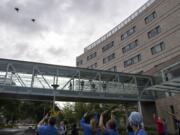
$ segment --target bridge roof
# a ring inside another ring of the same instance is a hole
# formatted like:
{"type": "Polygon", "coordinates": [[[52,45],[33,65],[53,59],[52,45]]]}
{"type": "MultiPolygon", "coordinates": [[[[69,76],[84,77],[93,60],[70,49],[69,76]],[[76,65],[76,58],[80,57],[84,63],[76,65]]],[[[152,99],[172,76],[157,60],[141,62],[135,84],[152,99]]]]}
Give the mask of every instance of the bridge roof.
{"type": "Polygon", "coordinates": [[[80,71],[81,73],[81,77],[84,78],[90,79],[95,76],[98,72],[99,73],[102,75],[102,80],[107,81],[111,78],[118,74],[121,78],[119,79],[122,80],[122,81],[127,79],[130,77],[135,76],[139,78],[152,78],[152,76],[146,75],[135,74],[119,72],[106,71],[106,70],[91,69],[75,67],[67,66],[57,65],[42,63],[33,62],[17,60],[7,59],[0,58],[0,62],[1,66],[0,67],[0,71],[6,71],[7,65],[8,64],[12,65],[16,68],[16,72],[23,73],[32,74],[32,69],[35,68],[39,68],[44,75],[55,75],[57,74],[57,70],[59,71],[59,75],[63,77],[71,77],[75,74],[80,71]]]}

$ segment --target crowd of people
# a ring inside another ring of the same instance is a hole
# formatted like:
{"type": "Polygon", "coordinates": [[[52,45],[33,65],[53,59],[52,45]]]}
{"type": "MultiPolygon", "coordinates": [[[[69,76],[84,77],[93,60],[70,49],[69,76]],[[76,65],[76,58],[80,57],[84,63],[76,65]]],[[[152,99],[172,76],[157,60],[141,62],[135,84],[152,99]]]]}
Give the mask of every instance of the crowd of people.
{"type": "MultiPolygon", "coordinates": [[[[85,113],[81,119],[80,122],[80,127],[82,128],[83,132],[84,135],[120,135],[119,130],[118,122],[114,114],[111,111],[111,118],[110,116],[109,120],[105,121],[105,117],[104,115],[108,112],[106,111],[105,111],[101,113],[100,118],[96,112],[92,117],[91,117],[89,122],[86,121],[86,117],[88,114],[89,113],[85,113]]],[[[56,118],[54,117],[52,117],[47,114],[38,124],[37,129],[37,134],[40,135],[67,135],[67,130],[65,125],[63,121],[61,121],[59,127],[56,126],[56,118]]],[[[128,131],[128,135],[147,135],[145,131],[142,127],[143,119],[140,113],[138,112],[132,112],[129,117],[128,120],[129,126],[128,131]]],[[[74,123],[71,128],[71,134],[74,135],[79,135],[77,127],[75,123],[74,123]]]]}
{"type": "MultiPolygon", "coordinates": [[[[99,117],[98,113],[93,113],[95,114],[91,116],[89,121],[86,120],[87,116],[88,116],[88,112],[83,115],[79,123],[84,135],[120,135],[120,130],[118,121],[116,117],[113,112],[114,111],[108,112],[110,111],[103,111],[99,117]],[[105,114],[110,113],[110,116],[108,120],[105,114]]],[[[62,120],[57,128],[56,123],[56,118],[52,117],[48,114],[38,123],[37,130],[37,134],[40,135],[67,135],[67,129],[65,124],[62,120]]],[[[131,112],[131,113],[128,118],[127,135],[148,135],[143,127],[143,119],[142,115],[138,112],[131,112]]],[[[158,135],[168,135],[167,129],[167,125],[165,120],[161,118],[154,114],[153,113],[153,118],[156,125],[156,127],[158,135]]],[[[79,134],[76,123],[75,123],[71,125],[71,132],[69,133],[68,134],[75,135],[79,135],[79,134]]],[[[173,114],[168,112],[168,113],[174,120],[176,122],[179,129],[179,135],[180,133],[180,119],[179,119],[173,114]]]]}
{"type": "MultiPolygon", "coordinates": [[[[111,117],[108,119],[110,120],[104,121],[104,116],[107,112],[108,111],[103,111],[105,112],[102,112],[99,119],[97,117],[97,115],[96,115],[91,118],[89,123],[88,124],[85,120],[86,115],[87,117],[87,113],[85,113],[83,117],[82,117],[80,121],[80,125],[82,128],[84,132],[84,135],[116,135],[120,135],[119,130],[118,122],[113,113],[111,113],[111,117]]],[[[138,112],[132,112],[129,117],[128,120],[128,135],[147,135],[146,131],[142,128],[143,120],[142,115],[138,112]]]]}

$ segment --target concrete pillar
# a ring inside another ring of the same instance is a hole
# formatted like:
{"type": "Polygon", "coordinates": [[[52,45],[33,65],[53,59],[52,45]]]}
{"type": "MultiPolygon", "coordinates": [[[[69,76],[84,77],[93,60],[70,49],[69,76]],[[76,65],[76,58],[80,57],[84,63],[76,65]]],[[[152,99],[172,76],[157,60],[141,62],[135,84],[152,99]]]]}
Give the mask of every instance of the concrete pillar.
{"type": "Polygon", "coordinates": [[[155,124],[153,118],[153,113],[156,112],[155,103],[156,102],[141,102],[141,108],[144,121],[144,125],[145,127],[148,126],[154,126],[155,124]]]}

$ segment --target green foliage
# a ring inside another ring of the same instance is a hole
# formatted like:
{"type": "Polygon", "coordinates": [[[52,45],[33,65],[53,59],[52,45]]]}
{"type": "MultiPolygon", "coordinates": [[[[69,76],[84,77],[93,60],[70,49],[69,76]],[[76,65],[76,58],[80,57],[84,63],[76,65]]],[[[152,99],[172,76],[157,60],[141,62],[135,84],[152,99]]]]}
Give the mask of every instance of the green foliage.
{"type": "Polygon", "coordinates": [[[73,109],[73,105],[68,103],[68,104],[65,105],[63,109],[63,111],[64,121],[68,123],[74,123],[76,120],[73,109]]]}
{"type": "Polygon", "coordinates": [[[49,103],[45,102],[35,102],[29,101],[23,102],[25,101],[9,100],[0,100],[0,114],[4,116],[7,120],[6,122],[12,121],[12,125],[16,120],[20,120],[30,119],[33,123],[33,121],[36,122],[38,121],[50,110],[51,106],[49,103]]]}

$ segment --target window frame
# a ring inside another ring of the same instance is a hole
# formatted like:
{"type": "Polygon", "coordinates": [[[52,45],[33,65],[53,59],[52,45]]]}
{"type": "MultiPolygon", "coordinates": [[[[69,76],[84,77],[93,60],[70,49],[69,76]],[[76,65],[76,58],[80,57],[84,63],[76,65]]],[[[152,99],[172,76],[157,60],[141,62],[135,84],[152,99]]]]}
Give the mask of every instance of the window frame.
{"type": "Polygon", "coordinates": [[[136,32],[136,26],[134,26],[128,30],[121,35],[121,40],[123,40],[127,38],[136,32]]]}
{"type": "Polygon", "coordinates": [[[151,22],[156,18],[157,18],[157,14],[156,11],[153,11],[152,13],[144,18],[145,24],[147,24],[151,22]]]}
{"type": "Polygon", "coordinates": [[[135,40],[122,48],[122,50],[123,54],[124,54],[137,47],[138,45],[138,39],[135,40]]]}
{"type": "Polygon", "coordinates": [[[124,68],[125,68],[134,64],[135,64],[139,63],[142,59],[142,58],[141,54],[139,54],[125,61],[124,62],[124,68]],[[138,59],[137,60],[137,61],[134,60],[138,59]]]}
{"type": "Polygon", "coordinates": [[[158,26],[157,26],[151,30],[147,33],[149,39],[154,37],[157,36],[160,32],[161,34],[161,28],[159,24],[158,26]]]}
{"type": "Polygon", "coordinates": [[[151,47],[151,54],[154,55],[159,53],[163,51],[164,49],[165,51],[165,43],[163,41],[161,42],[160,43],[155,45],[156,46],[151,47]],[[160,47],[160,50],[156,50],[156,48],[157,48],[160,47]]]}

